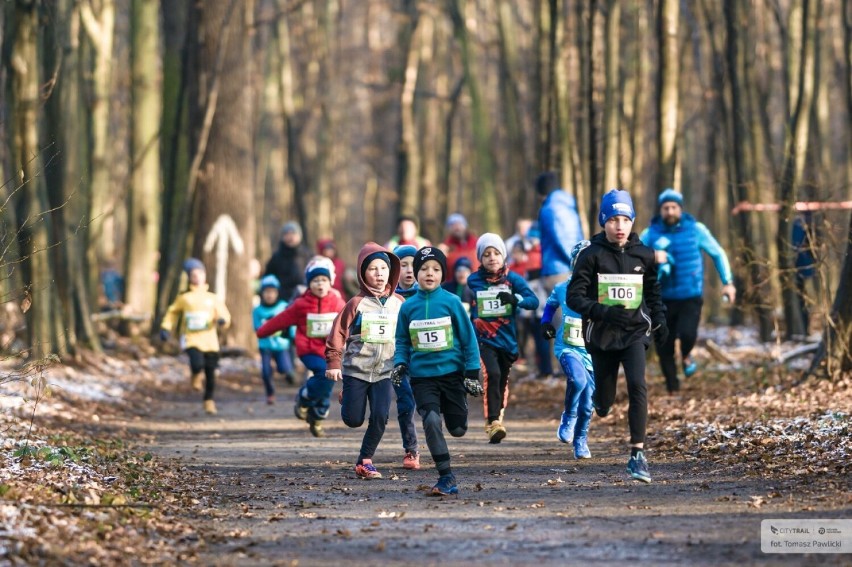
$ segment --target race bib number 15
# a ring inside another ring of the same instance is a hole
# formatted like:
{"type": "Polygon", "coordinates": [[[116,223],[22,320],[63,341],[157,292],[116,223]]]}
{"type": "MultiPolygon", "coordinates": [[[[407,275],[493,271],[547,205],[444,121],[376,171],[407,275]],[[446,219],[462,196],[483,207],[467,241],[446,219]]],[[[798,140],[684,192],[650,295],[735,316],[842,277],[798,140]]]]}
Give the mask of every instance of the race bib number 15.
{"type": "Polygon", "coordinates": [[[450,317],[436,318],[438,319],[420,320],[412,321],[409,326],[409,333],[414,350],[420,352],[433,352],[447,350],[453,348],[453,338],[452,321],[450,317]]]}

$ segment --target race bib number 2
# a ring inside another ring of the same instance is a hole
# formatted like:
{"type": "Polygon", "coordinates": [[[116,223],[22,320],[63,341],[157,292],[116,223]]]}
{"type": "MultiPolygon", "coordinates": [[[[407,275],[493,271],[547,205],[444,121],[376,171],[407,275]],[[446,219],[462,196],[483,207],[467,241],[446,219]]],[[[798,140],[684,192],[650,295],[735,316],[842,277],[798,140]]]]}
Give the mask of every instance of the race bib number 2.
{"type": "Polygon", "coordinates": [[[313,338],[326,338],[330,332],[333,322],[336,316],[336,313],[312,313],[307,315],[306,328],[308,337],[313,338]]]}
{"type": "Polygon", "coordinates": [[[639,274],[598,274],[598,302],[604,305],[621,305],[628,309],[636,309],[641,305],[643,298],[643,275],[639,274]]]}
{"type": "Polygon", "coordinates": [[[409,326],[409,333],[414,350],[420,352],[433,352],[447,350],[453,348],[453,338],[452,321],[450,317],[436,318],[438,319],[420,320],[412,321],[409,326]]]}

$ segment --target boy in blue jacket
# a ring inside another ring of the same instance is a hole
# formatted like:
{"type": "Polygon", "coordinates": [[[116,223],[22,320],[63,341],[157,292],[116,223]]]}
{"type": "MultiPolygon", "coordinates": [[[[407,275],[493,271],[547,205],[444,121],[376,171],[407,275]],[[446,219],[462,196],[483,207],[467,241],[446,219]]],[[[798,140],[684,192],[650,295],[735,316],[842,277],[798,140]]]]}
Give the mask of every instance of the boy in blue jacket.
{"type": "MultiPolygon", "coordinates": [[[[593,409],[592,397],[595,391],[593,363],[585,347],[582,332],[582,319],[580,315],[568,307],[566,301],[567,288],[571,278],[555,287],[546,302],[541,322],[542,334],[546,340],[554,339],[554,352],[567,378],[564,408],[556,437],[563,443],[573,443],[575,459],[586,459],[591,457],[587,442],[587,435],[593,409]],[[557,326],[552,324],[553,317],[557,309],[561,310],[562,322],[557,326]]],[[[589,240],[582,240],[571,249],[569,266],[573,269],[576,258],[582,250],[590,245],[589,240]]]]}
{"type": "Polygon", "coordinates": [[[506,429],[503,423],[503,415],[508,399],[508,379],[511,368],[519,353],[515,320],[518,309],[536,310],[540,302],[536,295],[521,276],[509,270],[506,261],[506,249],[503,239],[495,233],[485,233],[477,240],[477,254],[480,264],[479,269],[468,277],[468,283],[471,316],[478,339],[484,373],[484,412],[486,420],[485,430],[490,443],[499,443],[506,435],[506,429]]]}
{"type": "MultiPolygon", "coordinates": [[[[290,342],[284,331],[280,331],[273,335],[265,338],[258,339],[258,344],[261,357],[261,374],[267,398],[267,404],[275,404],[275,393],[272,379],[273,375],[272,361],[275,362],[278,372],[285,375],[285,379],[288,384],[294,384],[293,365],[289,353],[290,342]]],[[[267,321],[286,309],[288,303],[279,297],[280,282],[275,275],[267,275],[260,280],[260,304],[254,308],[252,314],[255,332],[267,321]]]]}
{"type": "Polygon", "coordinates": [[[410,378],[418,413],[423,419],[423,427],[430,453],[440,476],[430,495],[438,496],[458,494],[457,482],[451,468],[449,450],[442,431],[442,416],[450,434],[455,437],[463,436],[467,430],[467,406],[466,393],[476,396],[484,392],[478,380],[480,360],[480,354],[473,327],[459,298],[440,287],[446,272],[446,257],[438,247],[425,247],[420,249],[414,259],[414,268],[419,287],[418,292],[404,303],[400,309],[397,323],[394,362],[391,380],[398,384],[407,374],[410,378]]]}

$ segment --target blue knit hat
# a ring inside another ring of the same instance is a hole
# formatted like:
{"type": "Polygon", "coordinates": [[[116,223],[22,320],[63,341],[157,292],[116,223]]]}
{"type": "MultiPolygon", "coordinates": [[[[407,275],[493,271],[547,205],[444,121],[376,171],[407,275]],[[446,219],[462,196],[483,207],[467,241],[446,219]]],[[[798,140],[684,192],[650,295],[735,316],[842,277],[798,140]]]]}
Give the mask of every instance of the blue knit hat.
{"type": "Polygon", "coordinates": [[[659,195],[657,203],[658,208],[662,206],[665,202],[673,202],[677,204],[681,207],[683,207],[683,195],[679,192],[672,188],[667,188],[659,195]]]}
{"type": "Polygon", "coordinates": [[[635,218],[635,212],[631,198],[628,192],[624,190],[612,189],[603,196],[598,220],[601,227],[604,227],[607,221],[614,216],[623,216],[628,217],[632,222],[635,218]]]}
{"type": "Polygon", "coordinates": [[[328,278],[333,285],[335,278],[335,271],[333,263],[329,258],[322,256],[314,256],[307,264],[305,272],[305,282],[309,285],[312,280],[319,276],[324,276],[328,278]]]}
{"type": "Polygon", "coordinates": [[[411,257],[415,256],[417,252],[417,248],[412,245],[399,245],[393,249],[393,253],[400,258],[400,260],[406,257],[411,257]]]}
{"type": "Polygon", "coordinates": [[[185,260],[183,264],[183,270],[188,274],[192,271],[197,269],[199,270],[206,271],[205,267],[202,261],[196,258],[192,257],[185,260]]]}
{"type": "Polygon", "coordinates": [[[466,268],[472,271],[473,268],[472,263],[468,257],[462,256],[457,259],[454,264],[453,268],[453,272],[454,272],[461,268],[466,268]]]}
{"type": "Polygon", "coordinates": [[[280,280],[274,275],[270,274],[263,277],[260,281],[260,291],[262,292],[266,289],[270,288],[279,289],[280,287],[280,280]]]}
{"type": "Polygon", "coordinates": [[[365,257],[362,263],[360,268],[361,278],[363,279],[370,264],[372,262],[377,259],[384,261],[390,269],[391,265],[390,258],[386,252],[381,251],[377,251],[372,253],[365,257]]]}

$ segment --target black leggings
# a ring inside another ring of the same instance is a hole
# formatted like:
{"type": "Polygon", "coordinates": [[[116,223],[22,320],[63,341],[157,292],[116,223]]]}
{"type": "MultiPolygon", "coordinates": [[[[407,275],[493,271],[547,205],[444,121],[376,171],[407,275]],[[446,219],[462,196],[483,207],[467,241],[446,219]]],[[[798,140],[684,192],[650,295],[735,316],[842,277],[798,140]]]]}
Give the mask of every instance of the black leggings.
{"type": "Polygon", "coordinates": [[[218,366],[219,356],[219,352],[204,352],[196,348],[193,347],[185,349],[190,359],[190,366],[192,374],[195,375],[203,370],[205,373],[204,400],[212,400],[214,396],[215,382],[215,373],[218,366]]]}
{"type": "Polygon", "coordinates": [[[596,412],[602,417],[608,414],[615,400],[619,365],[623,366],[626,378],[629,402],[628,416],[631,444],[644,443],[647,423],[647,393],[645,377],[645,345],[638,341],[624,349],[615,351],[595,351],[591,353],[595,376],[595,390],[593,399],[596,412]]]}
{"type": "Polygon", "coordinates": [[[480,350],[481,362],[483,369],[485,394],[484,399],[484,409],[485,417],[488,423],[499,419],[501,410],[507,406],[508,398],[508,381],[511,368],[518,356],[503,350],[499,350],[487,345],[480,344],[480,350]]]}
{"type": "Polygon", "coordinates": [[[680,349],[682,358],[688,357],[696,342],[703,303],[702,297],[690,298],[691,299],[665,301],[667,325],[669,332],[666,343],[657,349],[661,368],[665,378],[667,390],[671,392],[677,391],[681,385],[677,375],[677,369],[675,357],[675,339],[680,338],[680,349]]]}

